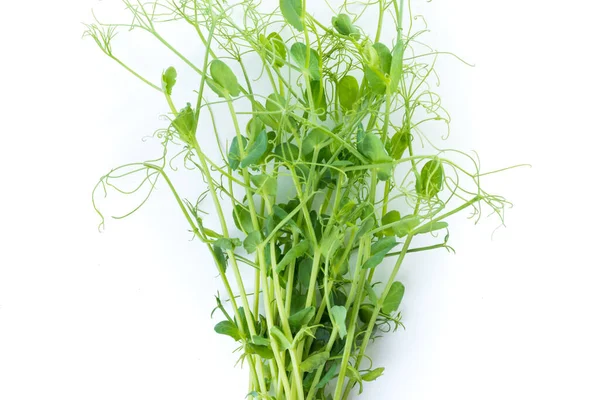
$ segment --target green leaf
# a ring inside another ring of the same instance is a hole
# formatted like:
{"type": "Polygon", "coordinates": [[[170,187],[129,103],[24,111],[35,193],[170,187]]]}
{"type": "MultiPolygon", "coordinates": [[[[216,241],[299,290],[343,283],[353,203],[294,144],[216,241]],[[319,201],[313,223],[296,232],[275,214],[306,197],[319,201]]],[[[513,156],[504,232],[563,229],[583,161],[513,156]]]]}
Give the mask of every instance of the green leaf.
{"type": "Polygon", "coordinates": [[[412,233],[416,235],[419,234],[424,234],[429,233],[440,230],[445,229],[449,226],[447,222],[433,222],[435,223],[428,222],[412,233]]]}
{"type": "Polygon", "coordinates": [[[393,170],[393,165],[391,164],[393,160],[387,153],[384,146],[379,137],[374,134],[364,132],[361,124],[359,127],[357,142],[357,148],[359,152],[375,164],[389,164],[384,166],[377,168],[378,179],[383,181],[388,179],[392,176],[393,170]]]}
{"type": "Polygon", "coordinates": [[[250,212],[243,206],[238,204],[234,207],[233,214],[234,222],[237,228],[247,233],[254,231],[254,228],[250,212]]]}
{"type": "Polygon", "coordinates": [[[362,138],[359,138],[357,145],[359,152],[370,160],[375,163],[382,162],[390,162],[391,158],[386,152],[385,148],[379,137],[374,134],[370,133],[362,133],[362,138]]]}
{"type": "Polygon", "coordinates": [[[280,0],[280,9],[285,20],[289,24],[299,31],[304,31],[305,27],[304,28],[303,0],[280,0]]]}
{"type": "Polygon", "coordinates": [[[290,349],[292,345],[288,339],[284,334],[278,327],[274,326],[270,329],[270,335],[273,341],[278,345],[279,349],[283,351],[286,350],[290,349]]]}
{"type": "Polygon", "coordinates": [[[362,220],[361,226],[356,236],[357,240],[359,239],[370,231],[374,227],[375,223],[376,222],[372,219],[374,218],[369,218],[363,221],[362,220]]]}
{"type": "Polygon", "coordinates": [[[300,369],[305,372],[310,372],[318,368],[322,365],[326,363],[330,356],[330,354],[328,351],[324,351],[312,355],[303,361],[302,361],[300,365],[300,369]]]}
{"type": "Polygon", "coordinates": [[[195,123],[195,114],[192,108],[190,103],[187,103],[186,107],[180,110],[180,111],[176,117],[172,122],[172,126],[174,127],[177,132],[180,139],[186,143],[191,145],[194,141],[195,135],[194,129],[195,123]]]}
{"type": "Polygon", "coordinates": [[[236,136],[232,141],[229,151],[228,156],[228,161],[229,165],[232,170],[237,170],[239,167],[241,162],[240,137],[241,139],[241,143],[243,148],[245,148],[247,144],[247,139],[242,136],[236,136]]]}
{"type": "Polygon", "coordinates": [[[368,324],[370,321],[373,315],[374,311],[374,306],[370,304],[364,304],[360,306],[359,311],[359,317],[362,322],[366,324],[368,324]]]}
{"type": "Polygon", "coordinates": [[[363,269],[368,269],[373,268],[379,265],[383,260],[386,254],[390,252],[397,244],[395,237],[384,237],[386,238],[379,239],[376,243],[372,245],[371,250],[371,256],[363,265],[363,269]]]}
{"type": "MultiPolygon", "coordinates": [[[[336,276],[342,277],[349,272],[349,262],[347,258],[337,257],[338,261],[332,266],[331,270],[334,274],[336,276]]],[[[336,252],[336,254],[340,254],[343,253],[342,249],[341,249],[336,252]]]]}
{"type": "Polygon", "coordinates": [[[315,315],[315,308],[311,306],[312,307],[305,308],[291,315],[288,320],[291,327],[295,329],[299,329],[303,326],[308,324],[312,320],[315,315]]]}
{"type": "Polygon", "coordinates": [[[390,72],[390,80],[389,87],[391,94],[397,91],[399,84],[403,71],[404,44],[402,42],[401,36],[393,49],[393,51],[390,72]]]}
{"type": "Polygon", "coordinates": [[[349,379],[358,383],[359,385],[359,394],[361,394],[363,390],[363,386],[362,379],[359,372],[351,365],[349,364],[347,367],[348,375],[349,379]]]}
{"type": "Polygon", "coordinates": [[[405,152],[409,145],[410,139],[410,134],[408,129],[402,128],[396,132],[390,142],[389,140],[390,146],[389,153],[392,158],[396,160],[400,160],[405,152]]]}
{"type": "Polygon", "coordinates": [[[346,14],[341,13],[337,16],[332,17],[332,23],[335,29],[342,35],[347,36],[351,36],[355,39],[360,38],[360,32],[358,28],[354,26],[350,17],[346,14]]]}
{"type": "Polygon", "coordinates": [[[385,74],[389,74],[392,62],[392,55],[388,47],[382,43],[374,43],[373,48],[377,52],[379,63],[379,70],[385,74]]]}
{"type": "Polygon", "coordinates": [[[263,239],[261,233],[258,231],[253,231],[248,234],[248,235],[245,240],[244,239],[243,245],[246,251],[251,254],[255,252],[257,247],[262,241],[263,239]]]}
{"type": "Polygon", "coordinates": [[[394,225],[393,230],[397,237],[401,238],[407,235],[413,231],[420,223],[420,218],[416,216],[409,215],[404,217],[400,219],[397,224],[394,225]]]}
{"type": "Polygon", "coordinates": [[[308,288],[310,282],[313,260],[312,258],[305,258],[299,263],[298,270],[298,281],[303,288],[308,288]]]}
{"type": "Polygon", "coordinates": [[[389,79],[385,76],[390,72],[392,56],[387,46],[381,43],[375,43],[372,47],[372,51],[370,51],[370,59],[365,69],[365,77],[372,91],[376,94],[382,95],[386,93],[388,83],[389,79]]]}
{"type": "Polygon", "coordinates": [[[309,250],[310,246],[308,241],[304,240],[299,243],[291,248],[284,256],[282,260],[279,263],[276,268],[276,273],[281,273],[289,264],[293,262],[298,258],[302,256],[309,250]]]}
{"type": "Polygon", "coordinates": [[[378,300],[377,296],[372,286],[372,285],[369,284],[365,286],[369,299],[370,300],[372,304],[376,304],[378,300]]]}
{"type": "MultiPolygon", "coordinates": [[[[271,266],[271,250],[270,246],[266,246],[264,249],[265,255],[265,262],[267,266],[271,266]]],[[[275,246],[275,258],[274,263],[275,263],[280,259],[281,255],[281,250],[279,246],[275,246]]],[[[271,273],[271,269],[268,270],[269,276],[271,273]]]]}
{"type": "MultiPolygon", "coordinates": [[[[274,206],[271,215],[267,218],[266,227],[266,235],[270,234],[277,226],[282,220],[286,218],[288,214],[285,210],[278,206],[274,206]]],[[[288,220],[280,229],[290,228],[293,232],[294,231],[298,233],[302,233],[296,223],[292,220],[288,220]]]]}
{"type": "Polygon", "coordinates": [[[264,174],[260,174],[258,175],[251,175],[250,179],[257,189],[257,191],[261,192],[267,196],[271,196],[273,197],[277,195],[277,179],[268,175],[264,174]]]}
{"type": "Polygon", "coordinates": [[[237,326],[241,325],[244,332],[247,337],[251,336],[250,335],[250,331],[248,321],[246,317],[245,311],[243,307],[238,307],[238,314],[240,318],[240,319],[239,323],[237,320],[237,316],[235,317],[237,325],[237,326]]]}
{"type": "Polygon", "coordinates": [[[265,45],[265,49],[267,50],[266,58],[274,67],[279,68],[283,67],[287,58],[287,49],[283,40],[279,34],[275,32],[271,32],[266,38],[261,34],[261,42],[265,45]]]}
{"type": "Polygon", "coordinates": [[[444,173],[441,161],[434,159],[436,160],[431,160],[424,165],[421,171],[420,176],[417,182],[417,193],[426,199],[430,199],[437,195],[442,190],[444,178],[444,173]]]}
{"type": "Polygon", "coordinates": [[[341,361],[336,361],[330,366],[319,382],[316,387],[317,389],[321,389],[325,387],[335,376],[341,363],[341,361]]]}
{"type": "Polygon", "coordinates": [[[222,321],[216,324],[214,328],[215,332],[222,335],[226,335],[232,337],[235,341],[239,341],[241,338],[239,331],[237,327],[233,322],[229,321],[222,321]]]}
{"type": "Polygon", "coordinates": [[[215,243],[214,245],[220,248],[225,251],[232,250],[236,247],[241,245],[241,243],[239,239],[235,238],[232,239],[228,238],[219,238],[215,243]]]}
{"type": "Polygon", "coordinates": [[[324,122],[327,118],[327,101],[325,93],[320,80],[311,80],[310,84],[311,88],[311,95],[313,102],[315,113],[324,122]]]}
{"type": "Polygon", "coordinates": [[[271,93],[267,98],[265,105],[265,109],[269,114],[259,114],[259,118],[267,125],[274,129],[279,129],[283,125],[285,128],[285,125],[288,121],[285,115],[286,103],[286,99],[278,93],[271,93]]]}
{"type": "Polygon", "coordinates": [[[367,66],[365,69],[365,77],[367,81],[372,92],[378,95],[382,95],[386,93],[387,86],[384,78],[381,72],[372,68],[367,66]]]}
{"type": "Polygon", "coordinates": [[[250,140],[254,140],[258,135],[261,131],[265,130],[265,125],[261,120],[261,119],[256,116],[252,118],[251,118],[248,123],[246,127],[246,131],[247,135],[250,140]]]}
{"type": "Polygon", "coordinates": [[[221,97],[225,97],[229,95],[234,96],[238,96],[240,93],[240,86],[236,76],[226,63],[218,59],[213,61],[210,66],[210,73],[212,78],[216,85],[208,85],[221,97]]]}
{"type": "Polygon", "coordinates": [[[274,355],[272,351],[269,347],[252,343],[247,343],[246,346],[246,351],[250,354],[254,354],[258,355],[264,359],[273,359],[274,355]]]}
{"type": "Polygon", "coordinates": [[[163,73],[162,78],[162,86],[164,91],[170,96],[172,93],[172,89],[175,85],[176,83],[177,73],[175,68],[171,66],[163,73]]]}
{"type": "Polygon", "coordinates": [[[319,66],[319,55],[314,49],[310,49],[310,56],[308,62],[308,70],[307,67],[306,57],[307,55],[307,48],[305,44],[301,42],[297,42],[292,45],[290,51],[292,58],[300,69],[307,72],[312,80],[320,80],[321,76],[319,66]]]}
{"type": "Polygon", "coordinates": [[[399,307],[405,292],[405,287],[401,282],[395,281],[392,285],[383,303],[382,308],[383,313],[390,314],[396,311],[399,307]]]}
{"type": "Polygon", "coordinates": [[[366,373],[361,376],[363,381],[369,382],[374,381],[382,375],[385,369],[386,368],[381,367],[373,370],[366,373]]]}
{"type": "Polygon", "coordinates": [[[319,128],[315,128],[310,131],[302,141],[302,154],[307,155],[313,153],[316,147],[322,145],[329,137],[323,130],[319,128]]]}
{"type": "Polygon", "coordinates": [[[294,162],[298,160],[300,152],[299,148],[295,145],[291,143],[281,143],[275,147],[273,151],[275,155],[279,157],[283,160],[294,162]]]}
{"type": "Polygon", "coordinates": [[[260,336],[254,335],[252,338],[252,342],[257,345],[264,346],[270,346],[270,341],[266,338],[260,336]]]}
{"type": "Polygon", "coordinates": [[[333,323],[335,327],[337,327],[339,333],[339,337],[343,340],[347,333],[346,326],[346,321],[347,311],[345,307],[341,306],[333,306],[330,311],[330,316],[333,323]]]}
{"type": "Polygon", "coordinates": [[[223,274],[226,272],[227,266],[227,256],[226,256],[221,248],[217,246],[213,246],[213,250],[217,263],[217,265],[221,273],[223,274]]]}
{"type": "MultiPolygon", "coordinates": [[[[384,215],[382,219],[382,224],[383,226],[394,223],[400,221],[401,217],[399,212],[395,210],[393,210],[384,215]]],[[[393,226],[382,231],[385,236],[393,236],[395,235],[394,228],[393,226]]]]}
{"type": "Polygon", "coordinates": [[[268,137],[265,129],[259,133],[254,142],[252,142],[247,150],[246,157],[241,161],[240,165],[243,169],[251,165],[254,165],[259,162],[267,150],[268,142],[268,137]]]}
{"type": "Polygon", "coordinates": [[[342,79],[340,79],[337,85],[337,93],[339,102],[342,108],[346,110],[352,110],[358,100],[359,96],[359,84],[357,80],[354,76],[349,75],[345,75],[342,79]]]}

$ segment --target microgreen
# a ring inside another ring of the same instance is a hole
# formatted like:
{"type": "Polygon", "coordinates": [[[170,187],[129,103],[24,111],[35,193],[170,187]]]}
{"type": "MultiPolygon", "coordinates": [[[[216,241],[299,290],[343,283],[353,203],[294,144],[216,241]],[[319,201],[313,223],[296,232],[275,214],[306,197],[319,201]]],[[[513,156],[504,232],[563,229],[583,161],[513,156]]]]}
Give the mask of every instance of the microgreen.
{"type": "MultiPolygon", "coordinates": [[[[437,84],[436,59],[441,55],[423,43],[427,30],[411,13],[406,0],[379,0],[362,3],[338,0],[337,9],[321,22],[307,11],[320,0],[281,0],[270,13],[256,0],[157,0],[150,3],[122,0],[130,15],[127,24],[95,22],[85,31],[108,56],[166,100],[165,112],[170,120],[155,136],[163,148],[157,159],[120,166],[102,177],[94,190],[93,205],[105,224],[99,196],[112,190],[124,195],[139,195],[137,204],[119,219],[140,210],[158,185],[166,184],[194,238],[205,246],[225,289],[228,302],[217,299],[217,309],[223,316],[214,331],[232,339],[250,371],[249,397],[282,400],[347,400],[353,389],[383,377],[384,368],[363,364],[369,343],[400,326],[405,285],[397,279],[399,270],[417,252],[449,247],[450,217],[468,208],[477,222],[485,209],[502,219],[507,200],[483,190],[479,160],[462,151],[441,148],[433,138],[440,128],[444,139],[449,131],[449,115],[434,90],[437,84]],[[112,46],[118,32],[131,29],[146,32],[168,51],[162,65],[154,66],[158,76],[142,76],[112,46]],[[202,52],[190,58],[163,34],[163,25],[180,24],[191,32],[186,40],[202,52]],[[170,177],[182,165],[197,177],[189,184],[197,190],[197,199],[185,199],[170,177]],[[186,69],[196,78],[196,87],[184,87],[173,64],[186,69]],[[365,17],[371,10],[378,14],[377,25],[365,17]],[[385,26],[397,32],[393,38],[383,36],[385,26]],[[249,271],[255,279],[242,278],[249,271]],[[133,189],[126,184],[138,180],[133,189]]],[[[214,268],[203,262],[198,267],[214,268]]]]}

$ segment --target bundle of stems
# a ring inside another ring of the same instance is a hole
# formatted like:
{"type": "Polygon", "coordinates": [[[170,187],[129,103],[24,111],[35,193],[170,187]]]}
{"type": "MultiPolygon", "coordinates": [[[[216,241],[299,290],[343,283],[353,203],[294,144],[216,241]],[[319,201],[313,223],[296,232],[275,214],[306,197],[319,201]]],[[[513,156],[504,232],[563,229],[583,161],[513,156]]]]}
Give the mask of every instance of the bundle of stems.
{"type": "Polygon", "coordinates": [[[94,206],[100,215],[99,195],[113,189],[123,194],[142,193],[142,200],[126,216],[140,209],[159,182],[167,185],[196,239],[208,247],[227,295],[215,297],[222,320],[214,327],[217,333],[229,336],[237,343],[241,361],[250,370],[250,397],[260,399],[314,400],[347,400],[353,390],[382,376],[385,368],[375,367],[366,352],[370,342],[402,325],[399,309],[405,288],[397,279],[398,271],[411,253],[450,247],[447,218],[468,208],[477,221],[485,205],[502,220],[506,199],[483,191],[478,160],[459,150],[437,148],[422,131],[424,124],[440,124],[448,132],[449,116],[432,88],[438,80],[433,66],[440,54],[421,42],[425,29],[416,29],[410,3],[400,0],[378,0],[365,3],[345,1],[324,22],[312,17],[307,8],[330,6],[321,0],[281,0],[273,12],[253,0],[160,0],[147,3],[123,0],[130,19],[126,24],[95,22],[87,26],[86,35],[94,39],[103,52],[166,99],[170,123],[156,135],[164,150],[158,159],[119,166],[101,178],[93,193],[94,206]],[[144,31],[170,51],[171,57],[197,75],[198,86],[186,92],[191,102],[177,106],[173,98],[178,72],[166,61],[157,77],[144,77],[113,51],[113,40],[120,29],[144,31]],[[183,24],[204,52],[198,59],[187,57],[160,32],[161,25],[183,24]],[[170,177],[178,160],[199,176],[192,182],[201,194],[193,202],[182,197],[170,177]],[[209,202],[219,220],[214,226],[207,226],[203,202],[209,202]],[[138,177],[134,189],[127,189],[120,183],[138,177]],[[382,38],[386,26],[393,27],[393,38],[382,38]],[[394,261],[389,270],[382,267],[385,259],[394,261]],[[377,26],[360,25],[366,20],[377,21],[377,26]],[[242,278],[253,270],[253,279],[242,278]]]}

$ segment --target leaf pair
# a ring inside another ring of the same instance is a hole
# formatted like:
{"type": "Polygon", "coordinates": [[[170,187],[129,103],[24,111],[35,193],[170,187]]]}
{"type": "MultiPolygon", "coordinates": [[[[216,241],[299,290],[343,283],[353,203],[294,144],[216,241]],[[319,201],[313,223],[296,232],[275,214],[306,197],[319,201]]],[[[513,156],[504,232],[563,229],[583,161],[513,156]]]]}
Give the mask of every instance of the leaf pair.
{"type": "Polygon", "coordinates": [[[360,38],[360,31],[357,27],[353,25],[351,18],[346,14],[342,14],[332,17],[332,23],[335,29],[342,35],[351,37],[356,40],[360,38]]]}

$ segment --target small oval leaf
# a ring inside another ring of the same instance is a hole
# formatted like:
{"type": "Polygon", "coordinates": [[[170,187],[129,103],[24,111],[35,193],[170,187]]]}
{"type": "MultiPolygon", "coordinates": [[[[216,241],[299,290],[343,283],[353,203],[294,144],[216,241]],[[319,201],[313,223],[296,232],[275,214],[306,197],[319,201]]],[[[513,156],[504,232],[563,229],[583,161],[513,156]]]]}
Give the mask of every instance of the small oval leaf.
{"type": "Polygon", "coordinates": [[[214,328],[215,332],[222,335],[226,335],[232,337],[235,341],[239,341],[241,339],[238,328],[233,322],[229,321],[222,321],[216,324],[214,328]]]}
{"type": "Polygon", "coordinates": [[[409,145],[410,139],[410,134],[408,129],[402,128],[396,132],[390,142],[389,140],[390,146],[389,153],[392,158],[396,160],[400,160],[405,152],[409,145]]]}
{"type": "Polygon", "coordinates": [[[398,309],[400,305],[404,295],[405,289],[404,285],[400,282],[396,281],[392,285],[382,305],[382,311],[386,314],[390,314],[394,312],[398,309]]]}
{"type": "Polygon", "coordinates": [[[303,361],[300,365],[300,369],[305,372],[310,372],[318,368],[322,365],[326,363],[330,356],[330,354],[328,351],[324,351],[312,355],[303,361]]]}
{"type": "MultiPolygon", "coordinates": [[[[394,210],[387,213],[382,218],[382,226],[383,226],[394,223],[400,221],[401,217],[399,212],[396,210],[394,210]]],[[[394,227],[390,227],[383,230],[383,234],[386,236],[395,236],[394,227]]]]}
{"type": "Polygon", "coordinates": [[[363,381],[369,382],[374,381],[382,375],[385,369],[386,368],[380,367],[382,368],[377,368],[364,374],[361,376],[363,381]]]}
{"type": "Polygon", "coordinates": [[[251,231],[246,238],[243,243],[244,249],[250,254],[255,252],[257,248],[257,247],[262,241],[262,236],[260,232],[258,231],[251,231]]]}
{"type": "Polygon", "coordinates": [[[379,265],[384,259],[386,254],[390,252],[397,244],[395,237],[388,237],[380,239],[380,240],[371,246],[371,257],[363,264],[363,268],[366,269],[373,268],[379,265]]]}
{"type": "Polygon", "coordinates": [[[164,72],[162,77],[163,89],[168,95],[172,95],[172,89],[176,83],[177,73],[175,68],[171,66],[164,72]]]}
{"type": "Polygon", "coordinates": [[[304,26],[303,3],[303,0],[280,0],[280,9],[285,20],[292,26],[299,31],[304,31],[305,27],[304,26]]]}
{"type": "Polygon", "coordinates": [[[269,60],[274,67],[279,68],[283,67],[287,58],[287,49],[281,36],[277,32],[273,32],[265,38],[261,34],[261,37],[267,51],[267,60],[269,60]]]}
{"type": "Polygon", "coordinates": [[[359,84],[356,78],[350,75],[346,75],[338,82],[337,87],[337,91],[338,99],[340,104],[345,110],[349,110],[353,109],[358,99],[359,93],[359,84]]]}
{"type": "Polygon", "coordinates": [[[236,76],[226,63],[218,59],[213,61],[210,66],[210,73],[213,80],[217,85],[216,88],[213,84],[212,88],[219,96],[224,97],[228,95],[234,96],[238,96],[240,92],[240,87],[236,76]]]}
{"type": "Polygon", "coordinates": [[[288,320],[291,327],[298,329],[305,325],[309,324],[315,315],[315,308],[311,306],[312,307],[305,308],[291,315],[288,320]]]}
{"type": "Polygon", "coordinates": [[[341,306],[335,306],[331,308],[330,315],[332,321],[335,327],[337,327],[339,333],[339,337],[343,340],[347,333],[346,326],[346,321],[347,311],[345,307],[341,306]]]}
{"type": "Polygon", "coordinates": [[[420,177],[417,183],[417,193],[426,199],[430,199],[437,195],[441,191],[443,187],[444,173],[442,163],[437,159],[435,160],[431,160],[424,165],[421,171],[420,177]]]}
{"type": "Polygon", "coordinates": [[[356,39],[360,38],[360,32],[358,28],[354,26],[350,17],[346,14],[342,14],[332,17],[332,23],[335,29],[342,35],[346,36],[350,36],[356,39]]]}
{"type": "Polygon", "coordinates": [[[307,71],[309,75],[312,80],[320,80],[321,76],[319,66],[319,54],[313,49],[309,50],[310,57],[309,55],[308,65],[306,60],[307,54],[307,48],[305,44],[301,42],[296,42],[291,47],[290,51],[292,58],[300,69],[303,71],[307,71]]]}
{"type": "Polygon", "coordinates": [[[250,354],[254,354],[258,355],[264,359],[273,359],[274,357],[273,351],[272,351],[270,347],[259,345],[252,343],[247,343],[246,346],[246,351],[250,354]]]}
{"type": "Polygon", "coordinates": [[[267,134],[265,130],[262,130],[255,139],[249,146],[247,150],[246,155],[240,164],[240,168],[245,168],[251,165],[255,165],[260,161],[267,150],[268,144],[268,138],[267,134]]]}

